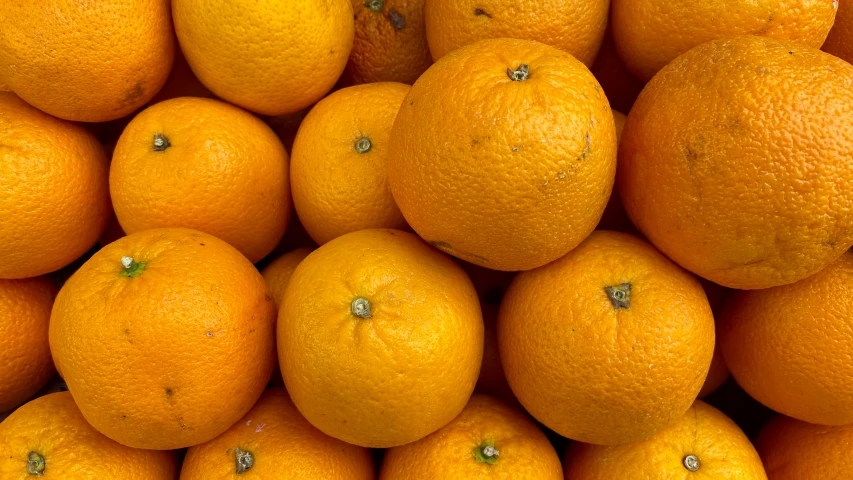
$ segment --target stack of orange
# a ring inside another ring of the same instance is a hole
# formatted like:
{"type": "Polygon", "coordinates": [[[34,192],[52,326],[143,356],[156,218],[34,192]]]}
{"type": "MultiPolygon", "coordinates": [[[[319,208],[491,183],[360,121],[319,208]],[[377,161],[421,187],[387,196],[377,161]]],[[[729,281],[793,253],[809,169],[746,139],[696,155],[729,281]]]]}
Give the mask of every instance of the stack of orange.
{"type": "Polygon", "coordinates": [[[852,478],[853,404],[853,303],[844,289],[853,279],[853,8],[836,0],[700,0],[305,0],[116,0],[91,5],[73,0],[0,3],[0,365],[0,479],[135,478],[146,480],[260,478],[423,480],[468,479],[593,480],[679,478],[766,480],[852,478]]]}

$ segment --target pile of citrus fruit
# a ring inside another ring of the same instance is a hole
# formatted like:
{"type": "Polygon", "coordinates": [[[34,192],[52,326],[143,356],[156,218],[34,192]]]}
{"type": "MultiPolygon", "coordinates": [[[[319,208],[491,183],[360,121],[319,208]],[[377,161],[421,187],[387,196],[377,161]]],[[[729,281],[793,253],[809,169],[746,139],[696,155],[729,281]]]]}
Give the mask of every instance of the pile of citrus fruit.
{"type": "Polygon", "coordinates": [[[215,480],[221,479],[390,480],[512,479],[535,480],[813,480],[853,478],[853,174],[853,8],[846,0],[170,0],[30,0],[0,4],[0,479],[215,480]]]}

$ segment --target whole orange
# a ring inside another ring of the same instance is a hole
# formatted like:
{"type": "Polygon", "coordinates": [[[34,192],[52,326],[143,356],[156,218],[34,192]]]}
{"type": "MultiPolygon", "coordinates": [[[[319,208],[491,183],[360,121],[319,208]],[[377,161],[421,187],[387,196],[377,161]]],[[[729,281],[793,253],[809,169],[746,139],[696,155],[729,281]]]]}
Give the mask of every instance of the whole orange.
{"type": "Polygon", "coordinates": [[[300,247],[285,254],[275,259],[262,270],[261,273],[274,300],[277,307],[280,307],[283,296],[288,283],[295,269],[314,249],[310,247],[300,247]]]}
{"type": "Polygon", "coordinates": [[[48,342],[48,327],[52,305],[58,288],[51,280],[45,277],[37,277],[28,279],[12,280],[0,280],[0,352],[0,365],[4,365],[0,373],[0,412],[8,411],[22,404],[40,389],[53,376],[54,368],[48,342]]]}
{"type": "Polygon", "coordinates": [[[677,418],[671,426],[648,439],[640,442],[617,446],[599,446],[575,442],[569,447],[564,461],[566,480],[661,479],[763,480],[767,479],[762,463],[755,449],[746,436],[734,422],[717,409],[701,401],[697,401],[684,415],[677,418]]]}
{"type": "Polygon", "coordinates": [[[822,47],[823,50],[848,62],[853,62],[853,8],[845,8],[846,2],[841,2],[837,7],[837,11],[834,23],[822,47]]]}
{"type": "Polygon", "coordinates": [[[433,59],[437,60],[454,50],[484,39],[501,38],[512,38],[542,42],[567,52],[588,66],[592,65],[601,43],[607,23],[609,0],[540,0],[521,2],[510,0],[424,0],[424,10],[426,21],[427,38],[433,59]]]}
{"type": "Polygon", "coordinates": [[[824,426],[811,424],[780,415],[770,420],[762,430],[756,440],[756,448],[764,464],[769,480],[824,480],[848,478],[853,477],[853,460],[850,455],[850,448],[853,443],[853,425],[837,426],[824,426]]]}
{"type": "Polygon", "coordinates": [[[0,3],[0,14],[4,27],[0,31],[0,81],[33,106],[54,116],[73,121],[102,122],[123,117],[133,112],[150,100],[165,83],[173,63],[175,46],[168,0],[117,0],[106,2],[81,2],[74,0],[30,0],[23,2],[10,1],[0,3]]]}
{"type": "Polygon", "coordinates": [[[40,397],[21,407],[0,424],[0,478],[7,480],[26,480],[36,478],[47,480],[79,480],[102,479],[142,480],[173,480],[177,474],[177,462],[173,452],[135,449],[121,445],[104,436],[87,423],[68,392],[59,392],[40,397]]]}
{"type": "Polygon", "coordinates": [[[818,273],[794,284],[761,290],[734,293],[723,311],[720,328],[720,340],[722,352],[732,374],[738,382],[752,397],[776,411],[815,424],[842,425],[853,423],[853,365],[846,359],[853,354],[853,334],[849,327],[853,302],[839,293],[839,288],[853,280],[853,254],[848,253],[818,273]]]}
{"type": "Polygon", "coordinates": [[[336,91],[319,102],[301,123],[293,147],[290,175],[294,206],[303,225],[312,238],[320,245],[347,233],[368,228],[406,228],[406,222],[395,202],[387,180],[386,161],[389,154],[391,129],[400,105],[411,87],[400,83],[385,82],[355,86],[336,91]]]}
{"type": "Polygon", "coordinates": [[[534,41],[500,39],[483,41],[461,48],[439,60],[417,81],[405,99],[393,126],[387,163],[392,193],[407,222],[419,235],[438,248],[456,257],[495,270],[527,270],[553,261],[577,246],[595,227],[610,196],[616,164],[616,137],[613,117],[609,105],[596,80],[582,64],[565,52],[534,41]]]}
{"type": "Polygon", "coordinates": [[[123,132],[116,147],[110,170],[110,191],[116,215],[125,232],[132,233],[152,228],[181,227],[197,229],[221,238],[235,247],[254,263],[270,253],[282,238],[290,218],[289,170],[287,153],[275,133],[259,119],[241,109],[216,100],[197,98],[177,98],[151,106],[135,117],[123,132]]]}
{"type": "Polygon", "coordinates": [[[644,83],[631,73],[617,53],[612,34],[612,28],[608,28],[606,32],[597,56],[590,70],[599,82],[605,93],[612,108],[624,112],[629,112],[636,99],[643,88],[644,83]]]}
{"type": "Polygon", "coordinates": [[[387,450],[382,463],[379,480],[509,479],[516,480],[563,480],[562,469],[559,457],[548,439],[528,416],[487,395],[475,394],[462,412],[449,424],[420,440],[387,450]]]}
{"type": "Polygon", "coordinates": [[[828,54],[790,42],[761,37],[746,36],[708,42],[685,53],[661,70],[643,91],[628,116],[620,149],[618,182],[623,203],[634,224],[660,250],[682,266],[707,279],[724,286],[741,289],[756,289],[791,283],[815,273],[853,245],[853,216],[843,213],[853,209],[853,163],[846,160],[853,156],[853,66],[828,54]]]}
{"type": "Polygon", "coordinates": [[[259,2],[252,0],[172,0],[172,12],[179,44],[193,71],[202,83],[220,98],[251,111],[267,115],[280,115],[297,112],[321,99],[335,84],[346,66],[353,43],[354,29],[353,10],[349,0],[293,0],[286,2],[259,2]]]}
{"type": "Polygon", "coordinates": [[[50,345],[53,357],[83,415],[98,431],[126,446],[151,449],[175,449],[203,443],[222,433],[247,412],[262,393],[274,366],[275,305],[260,274],[237,250],[213,236],[191,229],[150,229],[121,238],[97,252],[63,286],[56,299],[50,322],[50,345]]]}
{"type": "Polygon", "coordinates": [[[369,450],[342,442],[324,434],[311,425],[299,412],[293,404],[284,388],[267,389],[252,409],[229,429],[211,441],[190,448],[183,463],[180,480],[276,479],[295,478],[302,480],[375,480],[375,465],[369,450]]]}
{"type": "Polygon", "coordinates": [[[424,15],[424,0],[352,0],[355,20],[355,31],[352,51],[344,75],[345,79],[353,84],[380,82],[398,82],[412,84],[431,65],[432,61],[427,43],[424,15]]]}
{"type": "Polygon", "coordinates": [[[475,386],[483,350],[483,324],[476,293],[467,275],[455,262],[410,233],[392,230],[364,230],[338,237],[309,255],[295,270],[286,289],[278,321],[278,354],[284,381],[297,408],[315,426],[327,434],[353,444],[371,447],[391,447],[415,441],[446,425],[463,409],[475,386]]]}
{"type": "Polygon", "coordinates": [[[64,267],[89,250],[96,242],[105,228],[110,214],[108,183],[108,162],[104,150],[95,137],[79,125],[52,117],[30,106],[12,93],[0,93],[0,213],[0,278],[24,278],[42,275],[64,267]]]}
{"type": "Polygon", "coordinates": [[[636,76],[645,81],[649,80],[661,69],[678,56],[696,46],[709,41],[742,35],[756,35],[785,40],[790,40],[807,47],[820,48],[826,38],[835,19],[838,0],[716,0],[712,1],[696,0],[613,0],[611,8],[614,40],[618,51],[628,67],[636,76]]]}
{"type": "Polygon", "coordinates": [[[596,231],[576,249],[557,261],[517,276],[504,296],[498,319],[498,336],[501,358],[510,386],[524,407],[538,420],[562,436],[588,443],[611,445],[642,441],[670,425],[686,412],[697,396],[708,372],[714,350],[714,319],[704,291],[698,281],[641,239],[621,232],[596,231]]]}

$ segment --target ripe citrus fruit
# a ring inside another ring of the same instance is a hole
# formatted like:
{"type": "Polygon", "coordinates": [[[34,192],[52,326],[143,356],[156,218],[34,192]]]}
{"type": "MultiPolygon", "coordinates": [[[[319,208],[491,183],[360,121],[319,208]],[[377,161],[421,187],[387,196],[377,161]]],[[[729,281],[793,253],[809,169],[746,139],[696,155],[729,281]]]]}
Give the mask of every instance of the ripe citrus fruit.
{"type": "Polygon", "coordinates": [[[309,255],[314,249],[310,247],[300,247],[285,254],[277,258],[264,268],[261,273],[275,302],[277,307],[280,307],[283,296],[288,283],[295,269],[301,261],[309,255]]]}
{"type": "Polygon", "coordinates": [[[391,230],[364,230],[338,237],[309,255],[295,270],[286,289],[278,322],[278,353],[284,381],[296,406],[311,423],[327,434],[353,444],[372,447],[391,447],[418,440],[450,422],[464,407],[474,388],[482,357],[483,325],[476,292],[466,274],[457,264],[410,233],[391,230]]]}
{"type": "Polygon", "coordinates": [[[0,33],[0,80],[19,96],[37,108],[59,118],[76,121],[101,122],[123,117],[133,112],[150,100],[164,84],[172,66],[175,48],[168,0],[120,0],[90,3],[67,0],[32,0],[24,2],[0,2],[0,14],[4,27],[0,33]]]}
{"type": "Polygon", "coordinates": [[[607,97],[612,108],[624,112],[629,112],[633,104],[644,86],[644,82],[636,78],[627,68],[624,63],[618,55],[612,35],[612,28],[608,28],[606,32],[596,59],[590,70],[599,82],[607,97]]]}
{"type": "Polygon", "coordinates": [[[187,229],[153,229],[129,235],[101,249],[66,282],[57,297],[50,321],[50,345],[55,362],[84,416],[100,432],[124,445],[152,449],[175,449],[206,442],[223,432],[250,409],[268,382],[274,363],[275,306],[260,274],[237,250],[211,235],[187,229]]]}
{"type": "Polygon", "coordinates": [[[386,169],[386,159],[389,154],[391,129],[400,105],[411,87],[400,83],[384,82],[355,86],[336,91],[319,102],[301,123],[293,147],[290,176],[294,204],[301,222],[314,241],[321,245],[346,233],[369,228],[406,228],[406,222],[395,202],[388,184],[386,169]]]}
{"type": "Polygon", "coordinates": [[[688,270],[723,286],[742,289],[756,289],[791,283],[811,275],[843,254],[853,243],[853,216],[846,214],[853,206],[853,132],[853,67],[831,55],[790,42],[761,37],[746,36],[708,42],[685,53],[668,65],[647,85],[629,114],[620,151],[618,182],[623,203],[634,224],[662,252],[688,270]]]}
{"type": "Polygon", "coordinates": [[[239,478],[271,479],[298,478],[302,480],[373,480],[375,476],[375,466],[369,450],[342,442],[324,434],[311,425],[296,409],[284,388],[267,389],[253,408],[240,420],[224,433],[207,443],[191,447],[188,451],[181,472],[180,480],[209,480],[239,478]]]}
{"type": "Polygon", "coordinates": [[[356,84],[379,82],[398,82],[412,84],[431,65],[432,61],[427,43],[424,16],[424,0],[352,0],[355,20],[355,32],[352,50],[344,75],[347,81],[356,84]]]}
{"type": "Polygon", "coordinates": [[[172,0],[172,11],[178,40],[192,70],[205,86],[222,99],[257,113],[268,115],[280,115],[297,112],[321,99],[334,85],[345,68],[352,47],[354,31],[353,11],[350,0],[294,0],[286,2],[258,2],[251,0],[172,0]]]}
{"type": "Polygon", "coordinates": [[[624,233],[597,230],[583,243],[564,257],[543,267],[517,275],[502,301],[498,322],[499,351],[509,384],[521,403],[536,419],[564,437],[589,443],[612,445],[640,441],[662,430],[684,414],[696,398],[708,371],[714,349],[714,321],[710,306],[699,282],[641,239],[624,233]]]}
{"type": "Polygon", "coordinates": [[[388,159],[388,174],[392,192],[406,220],[419,235],[438,248],[462,259],[494,270],[526,270],[551,262],[574,248],[595,228],[610,195],[615,171],[616,140],[614,122],[609,105],[596,80],[582,64],[564,52],[533,41],[500,39],[483,41],[461,48],[437,61],[411,88],[394,122],[388,159]]]}
{"type": "Polygon", "coordinates": [[[276,134],[259,119],[241,109],[216,100],[197,98],[180,98],[163,102],[147,108],[132,120],[119,139],[110,169],[110,191],[117,218],[125,232],[132,233],[152,228],[181,227],[197,229],[216,236],[236,247],[253,263],[259,261],[277,245],[286,230],[290,215],[288,156],[276,134]]]}
{"type": "Polygon", "coordinates": [[[721,348],[728,366],[736,380],[752,397],[776,411],[811,423],[831,425],[853,424],[853,366],[847,359],[853,355],[853,334],[849,327],[853,303],[844,293],[844,286],[853,280],[853,254],[848,253],[818,273],[794,284],[750,292],[735,292],[724,309],[720,331],[721,348]]]}
{"type": "Polygon", "coordinates": [[[840,2],[838,6],[834,25],[830,31],[828,36],[822,47],[823,50],[848,62],[853,62],[853,8],[846,7],[847,2],[840,2]]]}
{"type": "Polygon", "coordinates": [[[717,409],[701,401],[696,401],[694,405],[670,426],[647,440],[620,446],[599,446],[576,442],[571,445],[564,460],[566,480],[659,479],[688,479],[697,478],[719,480],[767,480],[759,455],[746,436],[734,422],[717,409]]]}
{"type": "Polygon", "coordinates": [[[769,480],[824,480],[848,478],[853,477],[853,458],[850,454],[850,447],[853,443],[853,425],[839,426],[824,426],[811,424],[780,415],[770,420],[762,430],[756,440],[756,448],[764,464],[769,480]]]}
{"type": "Polygon", "coordinates": [[[513,38],[536,41],[553,46],[570,54],[588,66],[592,64],[601,43],[607,23],[609,0],[541,0],[526,2],[511,0],[424,0],[428,43],[433,59],[437,60],[454,50],[484,39],[499,38],[513,38]]]}
{"type": "Polygon", "coordinates": [[[382,463],[379,480],[432,480],[485,478],[493,479],[544,480],[563,480],[562,469],[559,457],[548,439],[526,415],[487,395],[475,394],[462,412],[449,424],[420,440],[387,450],[382,463]]]}
{"type": "Polygon", "coordinates": [[[60,269],[85,253],[94,245],[106,227],[110,212],[108,184],[108,161],[103,149],[94,136],[78,125],[49,116],[30,106],[12,93],[0,93],[0,213],[0,278],[22,278],[38,276],[60,269]]]}
{"type": "Polygon", "coordinates": [[[613,34],[617,49],[631,71],[642,80],[648,81],[661,69],[678,56],[696,46],[712,40],[743,35],[756,35],[791,41],[813,48],[820,48],[834,22],[838,0],[803,1],[799,0],[737,0],[725,2],[711,2],[700,0],[613,0],[611,5],[613,34]]]}
{"type": "Polygon", "coordinates": [[[54,368],[48,342],[48,327],[53,301],[58,289],[52,281],[45,277],[38,277],[29,279],[7,280],[0,279],[0,364],[4,366],[0,372],[0,412],[8,411],[22,404],[40,389],[53,376],[54,368]]]}
{"type": "Polygon", "coordinates": [[[135,449],[118,444],[103,435],[90,426],[81,414],[68,391],[41,396],[21,407],[0,424],[0,478],[7,480],[25,480],[35,478],[54,480],[123,479],[132,480],[173,480],[177,474],[177,463],[173,452],[135,449]]]}

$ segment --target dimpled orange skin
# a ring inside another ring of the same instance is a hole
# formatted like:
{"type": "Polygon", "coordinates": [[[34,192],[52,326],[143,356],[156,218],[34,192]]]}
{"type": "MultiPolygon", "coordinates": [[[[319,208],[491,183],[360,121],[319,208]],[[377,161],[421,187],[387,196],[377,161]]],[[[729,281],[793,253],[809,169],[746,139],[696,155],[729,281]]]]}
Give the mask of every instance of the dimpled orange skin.
{"type": "Polygon", "coordinates": [[[838,5],[835,21],[822,47],[823,50],[848,62],[853,62],[853,7],[844,7],[848,4],[842,1],[838,5]]]}
{"type": "Polygon", "coordinates": [[[83,415],[100,432],[126,446],[151,449],[175,449],[203,443],[222,433],[250,409],[266,387],[275,362],[274,340],[275,306],[260,274],[237,250],[211,235],[187,229],[151,229],[124,237],[100,250],[65,283],[57,297],[51,317],[50,344],[53,357],[83,415]],[[145,264],[139,276],[124,276],[123,256],[145,264]]]}
{"type": "Polygon", "coordinates": [[[355,35],[351,54],[343,77],[353,84],[380,82],[398,82],[412,84],[433,63],[427,43],[424,16],[424,0],[351,0],[355,18],[355,35]]]}
{"type": "Polygon", "coordinates": [[[116,119],[132,113],[151,99],[164,84],[171,69],[176,50],[168,0],[123,0],[90,3],[73,0],[31,0],[24,2],[1,2],[0,17],[4,19],[4,27],[0,34],[0,81],[33,106],[54,116],[68,120],[91,122],[101,122],[116,119]]]}
{"type": "Polygon", "coordinates": [[[49,116],[30,106],[12,93],[0,93],[0,213],[0,278],[27,278],[41,275],[60,269],[85,253],[94,245],[106,227],[110,213],[108,185],[108,160],[103,148],[94,136],[78,125],[49,116]]]}
{"type": "Polygon", "coordinates": [[[393,195],[408,224],[424,239],[451,255],[493,270],[526,270],[551,262],[574,248],[596,227],[610,195],[616,166],[616,139],[614,122],[608,102],[595,79],[582,64],[566,53],[537,42],[508,39],[481,40],[445,56],[424,73],[406,97],[394,123],[388,160],[388,175],[393,195]],[[516,71],[522,64],[529,65],[529,78],[513,82],[507,70],[516,71]]]}
{"type": "Polygon", "coordinates": [[[825,480],[847,478],[853,477],[853,458],[850,454],[850,450],[853,445],[853,425],[839,426],[825,426],[811,424],[787,417],[779,415],[769,421],[758,435],[755,446],[764,464],[769,480],[825,480]]]}
{"type": "Polygon", "coordinates": [[[261,273],[275,302],[277,307],[279,307],[289,280],[298,264],[308,256],[315,249],[310,247],[302,247],[291,251],[277,258],[263,269],[261,273]]]}
{"type": "Polygon", "coordinates": [[[569,447],[564,460],[566,480],[656,479],[661,478],[676,480],[768,480],[761,462],[755,449],[746,436],[734,422],[717,409],[701,401],[696,401],[692,407],[669,427],[645,441],[619,446],[598,446],[575,442],[569,447]],[[699,469],[693,473],[684,466],[684,458],[693,454],[699,461],[699,469]]]}
{"type": "Polygon", "coordinates": [[[502,362],[509,384],[524,407],[538,420],[562,436],[589,443],[612,445],[640,441],[658,432],[677,420],[693,403],[706,377],[714,349],[714,320],[707,298],[698,281],[639,238],[620,232],[596,231],[583,243],[563,258],[543,267],[517,275],[504,297],[498,317],[498,339],[502,362]],[[605,288],[631,284],[627,307],[616,307],[605,288]]]}
{"type": "Polygon", "coordinates": [[[356,445],[379,448],[395,446],[418,440],[450,422],[465,406],[475,386],[482,357],[483,323],[476,292],[467,275],[455,262],[410,233],[392,230],[364,230],[339,237],[316,250],[297,267],[286,290],[278,322],[279,362],[287,389],[302,414],[324,433],[356,445]],[[368,300],[371,318],[361,318],[353,315],[353,301],[360,297],[368,300]]]}
{"type": "Polygon", "coordinates": [[[794,282],[815,273],[844,253],[853,243],[853,162],[847,160],[853,156],[853,66],[823,52],[789,42],[761,37],[737,37],[706,43],[681,56],[662,70],[646,87],[629,114],[620,148],[618,185],[626,210],[635,225],[657,248],[686,269],[723,286],[740,289],[760,289],[794,282]]]}
{"type": "Polygon", "coordinates": [[[588,66],[592,65],[601,44],[607,24],[609,0],[539,0],[528,2],[519,2],[515,0],[424,0],[424,7],[428,42],[433,59],[437,60],[454,50],[484,39],[497,38],[513,38],[538,41],[552,46],[570,54],[588,66]]]}
{"type": "Polygon", "coordinates": [[[245,416],[220,436],[206,443],[190,448],[183,463],[180,480],[230,480],[237,477],[243,480],[262,480],[274,478],[298,478],[302,480],[375,480],[375,468],[373,459],[369,450],[342,442],[324,434],[311,425],[299,412],[293,404],[284,388],[267,389],[257,403],[245,416]],[[236,473],[236,449],[249,452],[254,460],[254,465],[240,474],[236,473]]]}
{"type": "Polygon", "coordinates": [[[353,10],[349,0],[293,0],[286,2],[257,2],[253,0],[172,0],[172,10],[176,32],[181,48],[194,72],[201,82],[220,98],[251,111],[266,115],[282,115],[296,112],[320,100],[335,84],[346,66],[353,43],[354,29],[353,10]]]}
{"type": "Polygon", "coordinates": [[[486,395],[477,394],[472,397],[463,411],[448,425],[418,441],[390,449],[385,453],[378,480],[440,480],[451,479],[540,480],[563,480],[562,469],[559,457],[546,436],[525,414],[508,406],[500,400],[486,395]],[[477,460],[472,452],[483,447],[485,442],[489,442],[499,452],[493,465],[477,460]]]}
{"type": "Polygon", "coordinates": [[[842,286],[853,280],[853,254],[848,253],[818,273],[794,284],[763,290],[734,293],[724,308],[720,330],[720,341],[723,355],[733,376],[749,395],[772,409],[789,416],[815,424],[840,425],[853,423],[853,366],[846,359],[853,355],[853,334],[849,327],[853,303],[844,295],[842,286]]]}
{"type": "Polygon", "coordinates": [[[755,35],[794,41],[801,45],[820,49],[835,20],[838,0],[676,0],[672,1],[652,0],[613,0],[611,8],[614,40],[619,54],[631,71],[644,82],[650,80],[654,74],[678,56],[696,46],[712,40],[744,35],[755,35]]]}
{"type": "Polygon", "coordinates": [[[254,264],[274,249],[283,236],[290,219],[289,165],[287,153],[275,133],[258,118],[238,108],[217,100],[197,98],[180,98],[159,103],[148,108],[135,117],[123,132],[116,147],[110,170],[110,191],[117,218],[125,232],[132,233],[152,228],[180,227],[197,229],[221,238],[237,248],[254,264]],[[154,151],[154,137],[160,133],[170,144],[164,151],[154,151]]]}
{"type": "Polygon", "coordinates": [[[46,276],[27,279],[13,280],[0,280],[0,365],[4,365],[0,373],[0,412],[8,411],[22,404],[42,387],[53,376],[54,368],[48,342],[48,325],[54,298],[58,290],[57,286],[46,276]]]}
{"type": "Polygon", "coordinates": [[[121,445],[104,436],[87,423],[68,392],[58,392],[37,398],[21,407],[0,424],[0,451],[5,452],[0,457],[0,476],[5,480],[29,480],[35,478],[46,480],[80,480],[103,479],[142,480],[174,480],[178,472],[177,463],[173,452],[135,449],[121,445]],[[28,473],[28,456],[32,451],[44,457],[43,475],[32,475],[28,473]]]}
{"type": "Polygon", "coordinates": [[[394,200],[387,180],[386,161],[390,148],[391,129],[401,103],[411,87],[402,83],[382,82],[344,88],[333,93],[319,102],[301,123],[293,146],[290,176],[294,206],[303,225],[314,241],[320,245],[347,233],[368,228],[388,228],[405,229],[407,225],[394,200]],[[369,140],[369,149],[360,154],[358,149],[363,138],[369,140]]]}

